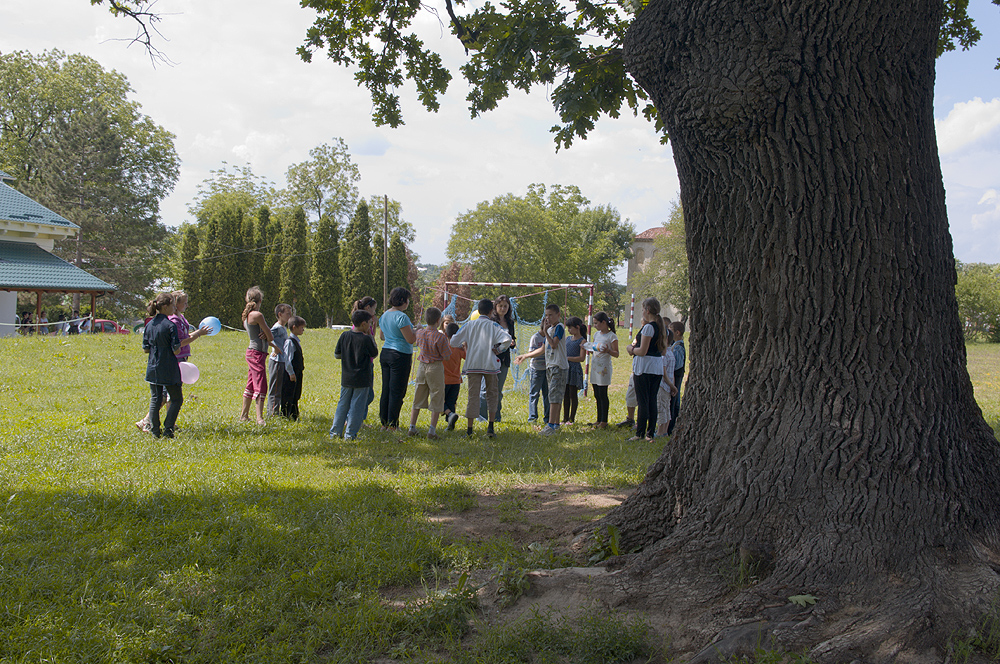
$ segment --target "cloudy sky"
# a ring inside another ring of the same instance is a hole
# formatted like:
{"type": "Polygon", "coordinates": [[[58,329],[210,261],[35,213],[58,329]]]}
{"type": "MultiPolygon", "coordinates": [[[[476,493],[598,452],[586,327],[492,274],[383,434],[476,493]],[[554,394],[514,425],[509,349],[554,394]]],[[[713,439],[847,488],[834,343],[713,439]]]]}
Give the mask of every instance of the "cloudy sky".
{"type": "MultiPolygon", "coordinates": [[[[290,0],[159,0],[156,9],[163,14],[160,48],[175,64],[154,66],[142,48],[115,40],[132,36],[132,25],[85,0],[4,0],[0,6],[0,51],[23,49],[37,53],[50,48],[86,54],[127,76],[145,113],[176,135],[176,146],[182,160],[180,181],[161,209],[168,226],[188,221],[187,207],[201,181],[225,162],[250,165],[254,172],[282,186],[287,166],[306,160],[310,148],[342,136],[361,172],[360,192],[365,196],[385,194],[403,204],[403,216],[417,227],[416,251],[425,262],[443,263],[451,222],[461,213],[504,193],[523,194],[531,183],[578,185],[591,202],[614,205],[639,231],[661,224],[679,188],[669,146],[662,146],[646,121],[633,118],[602,121],[589,139],[557,153],[548,130],[557,120],[542,88],[529,95],[515,94],[488,116],[470,120],[465,101],[468,86],[456,78],[436,115],[422,110],[409,85],[400,90],[406,125],[396,130],[372,124],[370,100],[348,72],[317,54],[309,65],[294,54],[315,14],[290,0]]],[[[986,0],[971,0],[970,8],[985,36],[973,51],[945,55],[939,62],[935,112],[955,252],[960,261],[1000,263],[1000,73],[992,68],[1000,52],[1000,12],[986,0]]],[[[441,52],[447,66],[461,64],[465,53],[433,16],[424,11],[422,30],[429,47],[441,52]]]]}

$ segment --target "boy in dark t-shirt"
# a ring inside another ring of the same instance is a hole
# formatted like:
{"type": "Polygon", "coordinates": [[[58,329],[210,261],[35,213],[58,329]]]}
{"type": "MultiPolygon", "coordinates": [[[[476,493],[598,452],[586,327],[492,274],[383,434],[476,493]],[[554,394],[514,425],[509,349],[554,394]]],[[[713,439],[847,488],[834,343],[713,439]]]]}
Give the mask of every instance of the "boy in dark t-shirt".
{"type": "Polygon", "coordinates": [[[373,384],[373,359],[378,356],[378,350],[369,332],[373,317],[368,311],[361,309],[352,313],[352,323],[355,329],[344,332],[338,340],[335,350],[335,358],[340,359],[342,365],[341,392],[330,433],[331,437],[342,437],[346,440],[354,439],[367,415],[369,394],[373,384]]]}

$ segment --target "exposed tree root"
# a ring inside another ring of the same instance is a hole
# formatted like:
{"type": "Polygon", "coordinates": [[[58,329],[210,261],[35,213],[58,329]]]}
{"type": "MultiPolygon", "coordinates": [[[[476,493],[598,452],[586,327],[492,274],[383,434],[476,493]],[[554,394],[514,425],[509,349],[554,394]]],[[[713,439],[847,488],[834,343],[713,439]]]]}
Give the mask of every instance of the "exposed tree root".
{"type": "Polygon", "coordinates": [[[959,639],[967,642],[984,617],[997,609],[995,599],[1000,597],[1000,577],[990,565],[979,561],[962,561],[935,553],[919,564],[919,571],[905,578],[888,576],[875,584],[857,585],[847,579],[839,586],[791,587],[772,576],[744,589],[733,587],[724,567],[728,551],[687,550],[638,554],[611,559],[606,572],[558,570],[533,576],[532,590],[513,607],[517,615],[538,606],[563,611],[594,604],[643,616],[671,648],[667,655],[691,663],[718,662],[752,654],[759,649],[802,654],[819,663],[858,662],[876,664],[892,662],[923,663],[957,661],[948,650],[959,639]],[[802,593],[815,598],[815,603],[800,607],[788,598],[802,593]]]}

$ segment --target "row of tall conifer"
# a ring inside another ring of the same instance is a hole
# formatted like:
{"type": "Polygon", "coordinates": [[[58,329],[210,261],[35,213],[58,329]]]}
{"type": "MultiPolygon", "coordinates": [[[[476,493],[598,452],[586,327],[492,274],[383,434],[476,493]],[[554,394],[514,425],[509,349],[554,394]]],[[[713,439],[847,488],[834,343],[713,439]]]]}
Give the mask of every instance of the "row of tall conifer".
{"type": "MultiPolygon", "coordinates": [[[[177,257],[177,282],[189,296],[188,318],[194,322],[207,315],[217,316],[225,325],[240,329],[246,290],[256,284],[264,291],[263,311],[270,322],[276,303],[287,303],[312,326],[348,323],[352,302],[368,294],[383,304],[383,239],[380,229],[373,229],[367,202],[362,199],[343,231],[330,215],[321,216],[316,224],[310,224],[302,207],[272,209],[265,205],[253,207],[237,194],[219,193],[206,200],[198,211],[196,223],[183,225],[177,257]]],[[[398,234],[393,233],[388,244],[388,287],[409,287],[416,281],[417,269],[410,251],[398,234]]]]}

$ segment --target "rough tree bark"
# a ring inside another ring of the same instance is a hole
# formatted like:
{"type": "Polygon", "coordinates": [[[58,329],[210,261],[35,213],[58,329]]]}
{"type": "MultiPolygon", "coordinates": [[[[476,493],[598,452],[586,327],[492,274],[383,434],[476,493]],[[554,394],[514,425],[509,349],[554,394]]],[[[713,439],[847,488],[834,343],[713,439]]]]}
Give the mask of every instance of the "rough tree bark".
{"type": "Polygon", "coordinates": [[[889,659],[930,646],[982,612],[996,595],[1000,544],[1000,448],[974,399],[954,293],[955,269],[935,137],[932,107],[935,47],[942,9],[941,0],[652,0],[632,25],[626,44],[627,67],[654,100],[671,136],[685,214],[691,279],[690,372],[678,430],[635,494],[607,519],[620,527],[624,549],[642,548],[624,569],[658,573],[660,585],[706,577],[734,550],[765,564],[766,577],[752,592],[763,603],[805,591],[829,598],[834,609],[861,603],[847,632],[813,650],[820,657],[838,659],[865,651],[871,659],[889,659]]]}

